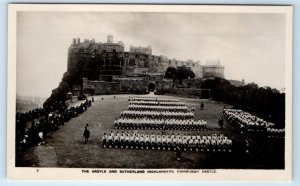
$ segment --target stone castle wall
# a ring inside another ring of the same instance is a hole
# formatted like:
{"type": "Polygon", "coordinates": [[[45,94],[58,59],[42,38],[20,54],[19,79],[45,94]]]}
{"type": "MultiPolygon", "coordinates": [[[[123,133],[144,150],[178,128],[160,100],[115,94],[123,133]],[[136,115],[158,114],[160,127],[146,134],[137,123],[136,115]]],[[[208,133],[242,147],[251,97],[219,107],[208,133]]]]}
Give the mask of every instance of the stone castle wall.
{"type": "MultiPolygon", "coordinates": [[[[120,69],[119,71],[126,75],[139,75],[145,73],[161,73],[165,72],[168,67],[176,67],[184,65],[191,68],[195,72],[196,77],[201,78],[203,77],[203,68],[200,64],[200,62],[187,61],[183,61],[174,59],[170,59],[164,56],[160,56],[156,55],[146,54],[135,52],[124,52],[124,46],[119,46],[118,44],[110,43],[97,43],[93,41],[86,41],[82,43],[77,43],[70,46],[68,52],[68,71],[72,71],[80,68],[84,68],[84,64],[94,62],[98,63],[103,69],[103,70],[115,68],[120,69]]],[[[117,75],[116,73],[111,75],[117,75]]]]}
{"type": "MultiPolygon", "coordinates": [[[[113,38],[109,35],[107,43],[98,43],[93,40],[86,40],[82,42],[78,39],[74,40],[68,51],[68,73],[73,74],[73,78],[77,79],[75,84],[80,85],[81,83],[81,78],[83,78],[82,87],[83,93],[88,92],[92,94],[107,94],[141,92],[146,92],[150,83],[154,84],[156,90],[162,91],[164,90],[168,90],[174,87],[172,82],[163,78],[164,74],[168,67],[173,67],[186,66],[191,68],[198,79],[216,77],[224,77],[224,67],[220,65],[214,66],[204,66],[200,65],[200,62],[195,62],[191,60],[183,61],[173,58],[172,60],[165,56],[152,55],[152,50],[150,46],[147,49],[148,52],[144,52],[138,48],[140,50],[131,50],[131,52],[126,52],[124,49],[124,44],[120,41],[117,43],[113,43],[113,38]]],[[[200,86],[199,81],[191,80],[183,81],[183,86],[196,88],[200,86]]]]}

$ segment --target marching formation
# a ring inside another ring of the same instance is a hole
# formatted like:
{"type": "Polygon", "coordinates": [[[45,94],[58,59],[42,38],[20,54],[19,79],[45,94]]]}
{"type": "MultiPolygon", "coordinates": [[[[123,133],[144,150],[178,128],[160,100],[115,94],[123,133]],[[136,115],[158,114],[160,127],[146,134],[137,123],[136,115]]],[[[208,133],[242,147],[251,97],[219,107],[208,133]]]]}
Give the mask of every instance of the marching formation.
{"type": "Polygon", "coordinates": [[[194,118],[194,113],[192,112],[178,112],[160,111],[149,111],[131,110],[125,110],[121,112],[121,117],[131,118],[129,117],[137,118],[141,118],[145,117],[153,119],[159,118],[164,119],[169,119],[173,118],[178,119],[190,119],[194,118]]]}
{"type": "Polygon", "coordinates": [[[189,131],[196,131],[205,130],[207,124],[205,120],[194,120],[194,108],[190,112],[184,103],[177,100],[164,97],[129,97],[129,103],[128,110],[123,110],[120,115],[120,117],[114,121],[114,127],[117,131],[112,131],[103,135],[102,140],[102,148],[115,148],[138,149],[167,150],[173,150],[180,154],[180,150],[188,151],[223,152],[232,152],[232,140],[222,134],[203,135],[197,134],[182,134],[175,132],[180,130],[189,131]],[[162,133],[138,133],[136,130],[162,130],[162,133]],[[173,133],[166,134],[164,130],[174,130],[173,133]],[[133,130],[135,131],[118,131],[121,129],[133,130]]]}
{"type": "Polygon", "coordinates": [[[114,121],[114,125],[115,129],[136,129],[167,130],[205,130],[207,124],[205,120],[199,120],[195,121],[194,119],[189,119],[185,120],[179,119],[165,119],[167,120],[161,119],[151,119],[147,118],[137,119],[138,118],[132,119],[125,118],[121,118],[114,121]]]}
{"type": "Polygon", "coordinates": [[[156,98],[158,97],[146,96],[136,96],[132,97],[129,97],[128,101],[130,102],[131,101],[135,101],[150,102],[170,102],[171,104],[171,102],[175,103],[173,102],[177,103],[178,101],[178,100],[174,98],[164,97],[156,98]]]}
{"type": "Polygon", "coordinates": [[[151,101],[152,100],[148,101],[135,100],[133,101],[129,101],[129,105],[155,105],[153,106],[157,105],[158,102],[160,106],[185,106],[185,103],[184,102],[172,101],[163,101],[159,100],[151,101]]]}
{"type": "Polygon", "coordinates": [[[230,122],[235,123],[239,125],[241,130],[243,131],[266,134],[270,138],[284,138],[285,134],[285,129],[281,129],[273,128],[275,124],[266,121],[258,117],[251,114],[240,109],[224,108],[223,113],[224,115],[230,122]]]}
{"type": "Polygon", "coordinates": [[[152,105],[129,105],[128,110],[132,110],[145,111],[161,111],[178,112],[187,112],[188,108],[185,106],[174,106],[170,107],[170,106],[152,105]]]}
{"type": "Polygon", "coordinates": [[[169,135],[165,134],[143,133],[131,132],[120,132],[118,131],[114,132],[112,131],[108,134],[104,133],[102,140],[102,144],[103,148],[118,148],[141,149],[164,150],[176,150],[176,147],[179,147],[185,151],[189,150],[192,151],[214,151],[231,152],[232,140],[225,136],[221,134],[219,135],[215,134],[211,135],[194,135],[186,134],[182,135],[178,134],[174,134],[169,135]]]}
{"type": "Polygon", "coordinates": [[[128,110],[123,110],[120,115],[120,118],[114,121],[114,125],[115,129],[146,129],[169,130],[206,130],[206,121],[202,120],[194,120],[194,111],[188,111],[187,106],[183,102],[179,102],[177,99],[173,99],[162,97],[163,98],[151,97],[129,97],[129,103],[128,110]],[[160,106],[162,102],[164,106],[160,106]],[[146,104],[151,102],[151,105],[146,104]]]}

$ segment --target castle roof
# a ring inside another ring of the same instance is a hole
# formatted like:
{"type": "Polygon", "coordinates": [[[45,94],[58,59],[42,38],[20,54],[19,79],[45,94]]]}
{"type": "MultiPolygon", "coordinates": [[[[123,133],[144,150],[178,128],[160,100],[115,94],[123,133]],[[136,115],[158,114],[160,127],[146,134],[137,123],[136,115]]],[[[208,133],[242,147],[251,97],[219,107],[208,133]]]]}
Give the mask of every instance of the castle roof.
{"type": "Polygon", "coordinates": [[[114,46],[122,46],[123,48],[123,46],[117,43],[98,43],[101,45],[114,46]]]}
{"type": "Polygon", "coordinates": [[[207,60],[206,64],[204,65],[207,66],[222,66],[220,62],[220,59],[216,60],[207,60]]]}

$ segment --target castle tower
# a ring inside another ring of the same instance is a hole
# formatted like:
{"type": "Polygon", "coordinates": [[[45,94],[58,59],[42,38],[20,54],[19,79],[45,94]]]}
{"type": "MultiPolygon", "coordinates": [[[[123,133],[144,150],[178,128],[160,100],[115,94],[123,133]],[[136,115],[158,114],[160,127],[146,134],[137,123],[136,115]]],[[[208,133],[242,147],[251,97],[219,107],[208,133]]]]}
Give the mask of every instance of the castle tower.
{"type": "Polygon", "coordinates": [[[122,41],[118,41],[118,45],[122,46],[123,47],[124,47],[124,43],[122,41]]]}
{"type": "Polygon", "coordinates": [[[216,60],[207,60],[207,62],[203,67],[203,78],[212,78],[217,77],[224,78],[224,68],[226,68],[222,65],[221,64],[220,59],[216,60]]]}
{"type": "Polygon", "coordinates": [[[107,35],[107,43],[113,43],[113,36],[111,35],[107,35]]]}
{"type": "Polygon", "coordinates": [[[77,45],[76,44],[76,38],[73,38],[73,46],[77,45]]]}
{"type": "Polygon", "coordinates": [[[80,38],[77,38],[77,44],[80,44],[80,38]]]}

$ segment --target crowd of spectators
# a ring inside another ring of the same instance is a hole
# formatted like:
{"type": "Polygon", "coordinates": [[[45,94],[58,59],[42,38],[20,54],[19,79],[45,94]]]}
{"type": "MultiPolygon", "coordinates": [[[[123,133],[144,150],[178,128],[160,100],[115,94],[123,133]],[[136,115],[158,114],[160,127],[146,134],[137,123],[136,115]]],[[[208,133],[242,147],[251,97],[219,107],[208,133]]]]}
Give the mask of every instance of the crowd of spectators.
{"type": "Polygon", "coordinates": [[[22,152],[25,149],[32,146],[44,144],[44,141],[48,133],[58,130],[66,122],[82,113],[87,110],[87,108],[91,106],[91,100],[87,100],[84,102],[77,106],[73,106],[69,108],[64,102],[58,101],[49,107],[45,108],[40,108],[34,109],[24,113],[16,113],[16,148],[18,152],[22,152]]]}

